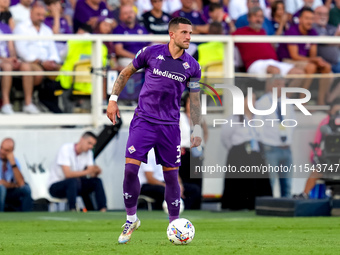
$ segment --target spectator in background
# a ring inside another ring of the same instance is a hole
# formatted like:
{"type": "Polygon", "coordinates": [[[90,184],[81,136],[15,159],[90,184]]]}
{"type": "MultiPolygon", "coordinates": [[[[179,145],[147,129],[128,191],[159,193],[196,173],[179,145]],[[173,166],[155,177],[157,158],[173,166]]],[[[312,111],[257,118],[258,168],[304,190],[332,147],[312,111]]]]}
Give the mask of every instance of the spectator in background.
{"type": "Polygon", "coordinates": [[[151,35],[152,34],[168,34],[168,24],[171,19],[170,15],[162,11],[163,0],[151,0],[152,8],[152,10],[147,12],[142,15],[142,21],[145,27],[151,35]]]}
{"type": "MultiPolygon", "coordinates": [[[[235,22],[239,17],[248,13],[247,0],[230,0],[230,2],[228,8],[228,12],[232,20],[235,22]]],[[[253,0],[251,1],[255,3],[253,4],[259,4],[259,5],[264,12],[266,8],[266,4],[265,1],[267,0],[253,0]]]]}
{"type": "Polygon", "coordinates": [[[203,14],[205,18],[205,19],[209,21],[210,17],[211,18],[209,14],[209,8],[210,4],[214,3],[219,4],[221,4],[223,11],[223,12],[227,14],[228,12],[228,8],[227,6],[229,5],[225,5],[225,4],[223,1],[219,0],[208,0],[208,4],[203,7],[203,14]]]}
{"type": "MultiPolygon", "coordinates": [[[[275,34],[271,21],[270,21],[265,17],[263,16],[263,18],[262,27],[266,32],[267,35],[271,35],[275,34]]],[[[244,14],[238,18],[235,24],[236,28],[240,28],[245,27],[249,25],[248,14],[244,14]]],[[[260,5],[258,0],[247,0],[247,4],[248,10],[252,9],[250,8],[259,7],[260,9],[260,5]]],[[[263,15],[263,11],[262,10],[262,15],[263,15]]],[[[248,12],[249,14],[249,10],[248,12]]]]}
{"type": "Polygon", "coordinates": [[[272,20],[271,21],[273,26],[274,32],[275,30],[275,35],[282,35],[285,31],[289,29],[288,16],[289,15],[285,12],[285,8],[284,1],[280,0],[278,0],[273,3],[271,9],[272,7],[271,16],[272,20]]]}
{"type": "MultiPolygon", "coordinates": [[[[265,75],[266,74],[280,74],[284,76],[288,74],[302,74],[303,72],[301,69],[295,68],[293,64],[283,63],[278,61],[278,57],[273,47],[270,43],[235,43],[239,51],[247,72],[253,74],[265,75]]],[[[262,27],[264,19],[263,12],[260,7],[254,7],[249,10],[248,16],[249,26],[243,27],[237,30],[232,35],[248,35],[265,36],[266,34],[265,30],[262,27]]]]}
{"type": "MultiPolygon", "coordinates": [[[[92,54],[92,41],[83,40],[68,40],[67,43],[67,54],[64,62],[59,71],[73,71],[75,66],[79,61],[84,60],[90,59],[92,54]]],[[[73,77],[68,75],[64,75],[60,74],[56,79],[57,83],[58,81],[63,90],[68,90],[63,93],[64,105],[64,112],[69,113],[73,112],[75,102],[68,99],[72,94],[71,88],[73,81],[73,77]]],[[[74,90],[79,91],[85,94],[92,94],[92,82],[75,82],[73,85],[74,90]]],[[[85,35],[90,34],[92,31],[91,25],[83,24],[78,28],[77,34],[80,38],[85,35]]],[[[98,19],[99,21],[103,18],[103,21],[98,24],[98,32],[103,31],[104,33],[103,27],[106,31],[105,32],[111,31],[111,24],[106,24],[104,17],[98,19]]],[[[102,47],[102,66],[106,66],[107,61],[108,57],[108,48],[103,44],[102,47]]]]}
{"type": "MultiPolygon", "coordinates": [[[[117,25],[117,23],[112,19],[105,17],[99,17],[98,22],[94,30],[94,34],[112,34],[113,30],[117,25]]],[[[114,43],[110,41],[108,41],[106,42],[103,43],[107,46],[109,56],[115,56],[114,45],[114,43]]]]}
{"type": "MultiPolygon", "coordinates": [[[[148,32],[144,26],[139,25],[136,21],[136,15],[131,5],[125,5],[121,6],[120,15],[120,24],[114,29],[113,34],[123,34],[127,35],[136,34],[134,35],[148,34],[148,32]]],[[[150,43],[144,42],[117,42],[115,45],[115,51],[118,58],[118,62],[120,66],[127,66],[132,60],[135,56],[138,51],[144,47],[145,47],[150,43]]]]}
{"type": "Polygon", "coordinates": [[[74,32],[78,31],[78,29],[80,25],[85,23],[89,25],[94,29],[97,23],[99,17],[102,16],[110,17],[112,16],[107,7],[105,2],[102,0],[78,0],[75,8],[73,20],[73,30],[74,32]]]}
{"type": "MultiPolygon", "coordinates": [[[[292,22],[293,20],[293,15],[295,14],[304,7],[306,3],[310,8],[314,9],[319,6],[323,5],[323,4],[322,0],[286,0],[285,3],[286,11],[288,14],[289,15],[288,20],[292,22]]],[[[297,17],[299,17],[298,15],[297,17]]]]}
{"type": "Polygon", "coordinates": [[[44,22],[47,26],[51,28],[54,34],[72,34],[72,29],[70,25],[63,15],[63,8],[61,2],[61,0],[45,0],[46,7],[48,11],[48,15],[46,17],[44,22]]]}
{"type": "MultiPolygon", "coordinates": [[[[254,119],[260,119],[266,124],[258,129],[259,133],[259,141],[261,141],[263,145],[266,164],[274,167],[277,166],[285,166],[290,167],[292,163],[291,145],[293,140],[293,127],[286,128],[281,124],[283,120],[296,119],[293,105],[289,104],[286,109],[286,115],[282,115],[281,110],[281,88],[285,87],[285,80],[279,76],[274,76],[266,81],[266,91],[269,92],[265,94],[255,103],[255,109],[260,110],[268,110],[273,104],[273,89],[277,87],[277,104],[276,111],[268,115],[256,115],[254,119]],[[264,120],[267,119],[273,119],[280,120],[272,123],[264,120]]],[[[279,171],[278,174],[280,185],[281,197],[291,197],[291,192],[292,176],[290,172],[279,171]]],[[[276,173],[269,173],[271,180],[272,191],[274,189],[276,178],[276,173]]]]}
{"type": "Polygon", "coordinates": [[[25,22],[30,20],[30,11],[33,0],[20,0],[20,3],[10,7],[9,9],[12,15],[15,25],[17,25],[22,22],[25,22]]]}
{"type": "Polygon", "coordinates": [[[8,25],[11,29],[12,32],[13,30],[15,25],[12,16],[11,11],[10,13],[9,8],[10,0],[0,0],[0,23],[2,23],[8,25]]]}
{"type": "MultiPolygon", "coordinates": [[[[308,74],[313,74],[318,72],[323,73],[331,73],[331,65],[322,58],[317,55],[317,45],[309,43],[291,43],[289,44],[281,43],[278,48],[278,54],[280,59],[284,62],[293,64],[304,70],[308,74]]],[[[304,36],[318,36],[317,32],[313,29],[314,15],[314,11],[310,8],[305,7],[301,12],[300,17],[299,24],[295,24],[290,27],[290,29],[285,32],[285,35],[304,36]]],[[[318,104],[322,106],[325,102],[325,97],[331,84],[332,80],[329,78],[320,78],[319,83],[318,104]]],[[[308,89],[311,83],[312,79],[306,79],[303,86],[304,88],[308,89]]]]}
{"type": "MultiPolygon", "coordinates": [[[[33,36],[37,39],[33,41],[31,40],[24,41],[26,40],[15,41],[15,47],[19,58],[26,62],[30,63],[30,71],[58,71],[60,68],[60,58],[54,41],[44,40],[39,40],[39,36],[49,36],[53,35],[52,30],[47,26],[44,23],[46,12],[45,5],[40,2],[36,2],[31,9],[31,18],[29,21],[21,23],[15,27],[14,34],[30,36],[33,36]]],[[[38,113],[38,110],[32,103],[23,110],[32,113],[38,113]]],[[[34,85],[40,85],[43,80],[43,76],[34,75],[34,85]]]]}
{"type": "MultiPolygon", "coordinates": [[[[329,9],[324,6],[320,6],[315,9],[315,22],[313,27],[319,35],[324,36],[340,36],[340,29],[334,26],[328,24],[329,14],[329,9]]],[[[318,44],[317,48],[318,56],[322,57],[326,61],[332,65],[332,71],[335,73],[340,73],[340,56],[339,45],[325,44],[318,44]]]]}
{"type": "MultiPolygon", "coordinates": [[[[228,119],[228,124],[222,125],[221,130],[221,140],[227,151],[227,160],[225,165],[235,167],[239,173],[242,166],[259,166],[265,164],[260,148],[260,138],[257,130],[258,128],[251,127],[247,124],[243,125],[237,125],[236,123],[248,122],[254,118],[253,113],[249,110],[248,103],[248,97],[251,97],[254,105],[255,98],[255,94],[249,94],[245,91],[244,103],[245,115],[231,115],[228,119]],[[229,123],[234,123],[231,126],[229,123]]],[[[255,198],[259,196],[272,196],[271,186],[267,174],[259,176],[257,174],[247,173],[230,176],[230,174],[226,173],[224,183],[224,189],[222,199],[222,208],[235,210],[246,209],[253,210],[255,207],[255,198]]]]}
{"type": "MultiPolygon", "coordinates": [[[[60,0],[44,0],[44,2],[48,11],[48,15],[45,19],[44,23],[50,28],[51,28],[54,34],[72,34],[72,29],[70,25],[66,19],[63,14],[63,9],[60,0]]],[[[63,59],[65,58],[66,50],[66,42],[62,42],[58,41],[56,42],[55,43],[60,57],[63,59]]]]}
{"type": "Polygon", "coordinates": [[[203,15],[200,11],[194,10],[193,5],[194,7],[194,1],[192,0],[181,0],[182,4],[182,8],[179,10],[175,11],[172,15],[174,17],[184,17],[188,19],[192,22],[193,26],[192,25],[193,33],[198,34],[202,33],[203,34],[207,34],[208,32],[209,26],[207,23],[207,21],[203,15]]]}
{"type": "Polygon", "coordinates": [[[211,3],[209,6],[209,14],[210,18],[209,23],[214,22],[219,22],[222,24],[223,28],[223,34],[226,35],[230,34],[234,32],[235,32],[236,28],[233,22],[227,13],[224,12],[222,4],[216,3],[211,3]]]}
{"type": "MultiPolygon", "coordinates": [[[[17,59],[16,53],[13,41],[0,41],[0,52],[1,60],[0,67],[2,71],[32,71],[29,63],[22,62],[17,59]]],[[[22,82],[24,94],[24,99],[25,103],[24,108],[24,112],[31,113],[37,113],[39,112],[36,107],[32,103],[32,96],[33,92],[34,82],[33,76],[22,76],[22,82]]],[[[12,84],[12,76],[2,76],[1,81],[1,85],[2,103],[1,112],[5,114],[13,114],[14,112],[11,104],[10,103],[10,92],[12,84]]],[[[8,25],[0,23],[0,30],[2,34],[10,34],[12,33],[8,25]]]]}
{"type": "MultiPolygon", "coordinates": [[[[316,148],[317,156],[322,156],[322,151],[320,147],[321,142],[323,141],[325,137],[322,133],[321,131],[321,127],[327,125],[333,132],[335,131],[331,129],[329,124],[331,119],[333,119],[337,117],[339,113],[340,109],[340,98],[336,98],[331,102],[329,112],[328,110],[328,115],[323,119],[321,121],[318,126],[315,134],[314,141],[313,143],[317,145],[318,147],[316,148]]],[[[311,171],[310,175],[305,184],[305,186],[304,190],[301,194],[293,196],[295,197],[293,198],[304,199],[308,199],[309,197],[310,191],[315,187],[317,180],[318,180],[323,177],[323,173],[320,171],[311,171]]],[[[310,161],[312,164],[316,164],[318,162],[314,162],[314,154],[313,150],[311,150],[310,155],[310,161]]],[[[326,163],[322,161],[321,159],[321,163],[326,163]]]]}
{"type": "MultiPolygon", "coordinates": [[[[182,6],[181,0],[163,0],[163,3],[162,8],[163,12],[167,13],[170,15],[174,12],[183,7],[182,6]]],[[[141,18],[144,13],[148,12],[153,8],[150,0],[137,0],[136,2],[137,10],[138,8],[137,18],[141,18]]]]}
{"type": "Polygon", "coordinates": [[[335,2],[335,6],[330,10],[329,17],[329,24],[334,26],[337,27],[339,26],[340,22],[340,0],[334,0],[335,2]]]}
{"type": "MultiPolygon", "coordinates": [[[[138,10],[137,6],[136,8],[135,1],[133,0],[120,0],[120,6],[114,9],[111,14],[113,19],[115,19],[119,24],[120,20],[119,21],[120,17],[120,7],[125,5],[129,5],[133,6],[133,9],[137,16],[139,8],[138,10]]],[[[151,3],[150,5],[150,10],[151,8],[151,3]]]]}
{"type": "Polygon", "coordinates": [[[32,210],[32,205],[31,190],[29,186],[25,181],[21,172],[21,167],[18,160],[14,155],[14,150],[15,144],[13,138],[6,138],[1,142],[0,153],[0,212],[3,212],[5,208],[11,211],[22,211],[26,212],[32,210]]]}
{"type": "MultiPolygon", "coordinates": [[[[203,71],[205,66],[211,63],[222,62],[224,58],[224,45],[222,42],[214,41],[209,41],[211,42],[202,43],[197,46],[198,54],[198,62],[202,68],[203,71]]],[[[219,22],[213,22],[209,24],[209,30],[208,34],[211,35],[220,35],[224,34],[222,24],[219,22]]],[[[203,74],[202,77],[203,79],[203,74]]]]}
{"type": "MultiPolygon", "coordinates": [[[[304,5],[293,15],[292,19],[292,23],[298,24],[299,22],[299,20],[300,14],[304,7],[305,8],[310,8],[314,10],[317,7],[313,8],[314,2],[316,0],[303,0],[304,5]]],[[[323,6],[321,5],[323,4],[319,5],[319,6],[323,6]]]]}
{"type": "Polygon", "coordinates": [[[91,210],[95,209],[89,199],[89,195],[94,192],[98,211],[106,212],[106,198],[102,183],[102,182],[98,177],[102,171],[98,166],[94,165],[93,154],[92,150],[97,141],[97,137],[91,132],[85,132],[77,143],[65,143],[59,150],[54,161],[51,165],[48,183],[51,196],[59,198],[67,198],[70,211],[75,211],[76,199],[78,195],[82,196],[86,209],[91,210]]]}

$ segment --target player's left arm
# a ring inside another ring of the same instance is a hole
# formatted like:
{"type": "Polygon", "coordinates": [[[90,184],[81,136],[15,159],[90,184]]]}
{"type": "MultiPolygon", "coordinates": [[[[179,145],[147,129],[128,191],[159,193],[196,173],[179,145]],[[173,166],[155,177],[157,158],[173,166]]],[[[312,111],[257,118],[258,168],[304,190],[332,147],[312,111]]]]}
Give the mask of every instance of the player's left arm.
{"type": "Polygon", "coordinates": [[[194,129],[192,134],[191,135],[191,148],[193,147],[197,147],[201,144],[202,140],[202,136],[201,119],[201,110],[200,97],[200,93],[198,92],[190,92],[190,113],[192,122],[194,126],[194,129]]]}

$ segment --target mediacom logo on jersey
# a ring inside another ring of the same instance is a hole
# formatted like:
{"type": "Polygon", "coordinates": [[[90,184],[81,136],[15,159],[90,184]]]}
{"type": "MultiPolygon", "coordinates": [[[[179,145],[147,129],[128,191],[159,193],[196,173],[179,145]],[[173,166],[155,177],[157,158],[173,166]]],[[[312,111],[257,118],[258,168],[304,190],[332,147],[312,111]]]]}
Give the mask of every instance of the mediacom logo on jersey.
{"type": "Polygon", "coordinates": [[[154,74],[165,77],[181,82],[183,82],[187,79],[186,78],[183,74],[174,72],[164,71],[163,72],[160,70],[156,68],[153,69],[153,74],[154,74]]]}

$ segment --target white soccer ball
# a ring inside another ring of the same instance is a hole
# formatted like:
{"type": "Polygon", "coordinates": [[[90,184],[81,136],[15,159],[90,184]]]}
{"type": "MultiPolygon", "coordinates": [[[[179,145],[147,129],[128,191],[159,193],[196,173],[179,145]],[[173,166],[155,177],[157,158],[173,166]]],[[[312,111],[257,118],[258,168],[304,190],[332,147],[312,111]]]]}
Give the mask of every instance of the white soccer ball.
{"type": "MultiPolygon", "coordinates": [[[[164,199],[162,206],[163,209],[166,214],[170,214],[168,212],[168,208],[167,203],[164,199]]],[[[184,202],[181,198],[180,200],[180,212],[179,212],[180,214],[184,211],[185,207],[184,202]]]]}
{"type": "Polygon", "coordinates": [[[177,245],[182,244],[186,244],[190,243],[193,239],[195,235],[195,229],[192,223],[188,220],[184,218],[178,218],[180,219],[173,220],[169,225],[167,229],[167,236],[170,242],[177,245]]]}

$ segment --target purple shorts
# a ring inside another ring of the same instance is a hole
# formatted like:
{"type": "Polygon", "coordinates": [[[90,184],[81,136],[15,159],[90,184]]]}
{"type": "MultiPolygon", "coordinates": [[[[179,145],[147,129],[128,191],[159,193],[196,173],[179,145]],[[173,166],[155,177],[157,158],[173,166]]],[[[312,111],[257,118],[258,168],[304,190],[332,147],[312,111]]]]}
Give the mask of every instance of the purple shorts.
{"type": "Polygon", "coordinates": [[[181,164],[180,130],[179,125],[173,125],[155,124],[135,115],[130,125],[129,136],[127,143],[125,158],[132,158],[147,163],[147,156],[149,151],[154,147],[156,159],[156,163],[166,167],[179,167],[181,164]]]}

